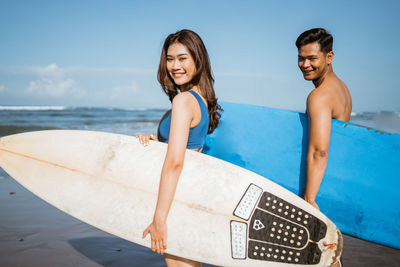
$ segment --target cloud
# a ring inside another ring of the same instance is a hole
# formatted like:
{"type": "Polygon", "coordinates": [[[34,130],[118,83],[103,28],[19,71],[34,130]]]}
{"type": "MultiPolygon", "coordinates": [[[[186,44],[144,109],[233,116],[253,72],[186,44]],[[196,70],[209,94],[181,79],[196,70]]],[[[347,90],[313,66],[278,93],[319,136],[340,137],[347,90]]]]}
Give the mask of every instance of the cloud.
{"type": "Polygon", "coordinates": [[[118,101],[130,99],[136,95],[140,92],[140,90],[135,81],[131,81],[130,83],[127,83],[123,85],[118,85],[114,86],[109,89],[106,88],[106,89],[99,91],[96,92],[96,96],[99,100],[100,99],[119,100],[118,101]]]}
{"type": "Polygon", "coordinates": [[[62,69],[61,69],[55,64],[51,64],[44,67],[31,67],[31,71],[34,73],[37,78],[29,81],[29,86],[27,89],[28,93],[43,97],[60,98],[66,96],[77,96],[78,89],[77,89],[75,80],[67,77],[64,77],[65,75],[62,69]]]}
{"type": "Polygon", "coordinates": [[[129,74],[148,75],[156,75],[157,71],[156,69],[135,68],[103,68],[93,67],[77,66],[73,66],[75,67],[70,67],[63,69],[64,73],[111,73],[129,74]]]}
{"type": "Polygon", "coordinates": [[[126,85],[120,86],[116,86],[112,88],[111,93],[111,97],[114,98],[119,98],[132,95],[140,91],[139,90],[139,89],[136,83],[137,82],[132,81],[131,83],[126,85]]]}
{"type": "Polygon", "coordinates": [[[5,102],[12,98],[17,100],[22,103],[34,104],[62,103],[68,105],[79,105],[86,106],[98,105],[107,106],[141,104],[143,100],[143,95],[150,95],[139,88],[138,84],[151,91],[154,86],[158,94],[158,88],[155,80],[156,74],[156,70],[151,69],[119,68],[103,68],[79,66],[65,67],[64,68],[54,63],[43,66],[5,66],[0,65],[0,81],[9,81],[9,84],[3,84],[7,87],[6,92],[10,94],[7,99],[3,97],[0,101],[5,102]]]}
{"type": "Polygon", "coordinates": [[[51,64],[47,66],[10,66],[0,65],[0,74],[10,76],[16,76],[14,75],[21,76],[27,76],[25,75],[32,76],[52,76],[61,75],[66,72],[61,68],[60,68],[55,64],[51,64]]]}
{"type": "Polygon", "coordinates": [[[88,73],[93,73],[91,74],[100,73],[106,73],[110,74],[119,73],[127,74],[150,75],[156,75],[158,69],[144,68],[104,68],[96,67],[80,66],[64,67],[62,68],[57,65],[53,63],[47,66],[10,66],[0,65],[0,74],[11,75],[26,75],[49,76],[62,75],[88,73]]]}
{"type": "Polygon", "coordinates": [[[43,69],[47,70],[45,71],[53,71],[58,69],[57,65],[55,64],[51,64],[43,69]]]}
{"type": "Polygon", "coordinates": [[[38,80],[30,81],[28,89],[27,88],[28,92],[42,96],[58,97],[62,97],[74,92],[75,91],[75,81],[71,79],[55,79],[43,78],[38,80]]]}
{"type": "Polygon", "coordinates": [[[5,91],[6,90],[5,86],[1,85],[0,86],[0,93],[5,91]]]}

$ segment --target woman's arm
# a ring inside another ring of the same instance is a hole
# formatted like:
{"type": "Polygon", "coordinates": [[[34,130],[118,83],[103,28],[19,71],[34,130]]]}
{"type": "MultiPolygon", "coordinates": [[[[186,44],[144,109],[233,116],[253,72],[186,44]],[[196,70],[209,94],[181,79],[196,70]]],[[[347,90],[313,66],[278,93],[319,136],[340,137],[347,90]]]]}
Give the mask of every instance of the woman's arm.
{"type": "Polygon", "coordinates": [[[151,235],[151,246],[153,251],[157,251],[157,253],[162,254],[167,247],[167,230],[166,221],[174,196],[181,171],[183,167],[185,152],[187,144],[190,126],[193,119],[193,101],[187,93],[181,93],[174,98],[172,105],[171,125],[167,151],[161,174],[159,189],[158,194],[158,199],[152,223],[149,225],[143,233],[144,238],[149,232],[151,235]]]}

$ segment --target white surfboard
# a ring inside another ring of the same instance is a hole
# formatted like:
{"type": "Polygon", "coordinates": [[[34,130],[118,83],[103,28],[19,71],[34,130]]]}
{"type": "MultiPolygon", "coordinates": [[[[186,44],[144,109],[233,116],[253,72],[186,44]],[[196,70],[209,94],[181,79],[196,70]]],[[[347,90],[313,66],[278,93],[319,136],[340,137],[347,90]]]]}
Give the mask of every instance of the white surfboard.
{"type": "MultiPolygon", "coordinates": [[[[329,266],[337,261],[341,254],[342,238],[340,231],[327,217],[294,194],[267,179],[249,171],[221,160],[187,149],[184,164],[177,190],[168,218],[168,253],[206,263],[222,266],[329,266]]],[[[100,132],[57,130],[26,133],[0,138],[0,166],[30,191],[66,213],[107,232],[143,246],[150,247],[150,238],[142,239],[142,233],[151,221],[156,204],[160,174],[166,151],[167,144],[152,141],[148,147],[142,146],[135,137],[100,132]]]]}

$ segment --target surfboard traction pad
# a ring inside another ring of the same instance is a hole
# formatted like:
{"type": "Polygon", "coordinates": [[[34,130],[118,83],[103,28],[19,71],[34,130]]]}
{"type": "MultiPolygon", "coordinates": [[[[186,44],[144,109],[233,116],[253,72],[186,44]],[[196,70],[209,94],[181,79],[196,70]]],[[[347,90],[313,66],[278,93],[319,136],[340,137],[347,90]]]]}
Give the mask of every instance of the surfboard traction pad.
{"type": "Polygon", "coordinates": [[[259,260],[286,263],[310,265],[319,264],[322,252],[318,246],[318,242],[327,235],[327,225],[322,221],[294,205],[268,192],[264,192],[261,188],[251,183],[237,206],[233,214],[235,216],[248,221],[250,220],[249,224],[237,221],[231,221],[231,233],[232,255],[232,259],[246,259],[246,253],[249,258],[259,260]]]}

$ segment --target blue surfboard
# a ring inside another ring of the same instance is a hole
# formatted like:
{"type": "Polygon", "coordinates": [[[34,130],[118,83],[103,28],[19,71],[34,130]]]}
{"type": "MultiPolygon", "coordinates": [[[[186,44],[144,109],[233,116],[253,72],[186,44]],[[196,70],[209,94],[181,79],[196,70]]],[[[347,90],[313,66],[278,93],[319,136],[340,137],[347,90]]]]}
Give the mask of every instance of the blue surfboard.
{"type": "MultiPolygon", "coordinates": [[[[400,249],[400,135],[387,133],[373,129],[336,120],[332,120],[331,136],[329,154],[328,165],[316,200],[322,212],[328,216],[338,227],[343,233],[388,246],[400,249]]],[[[212,134],[207,137],[203,152],[207,154],[227,161],[250,170],[270,179],[303,197],[306,177],[306,160],[308,141],[308,120],[306,114],[295,112],[258,106],[230,103],[222,103],[223,113],[218,127],[212,134]]]]}

